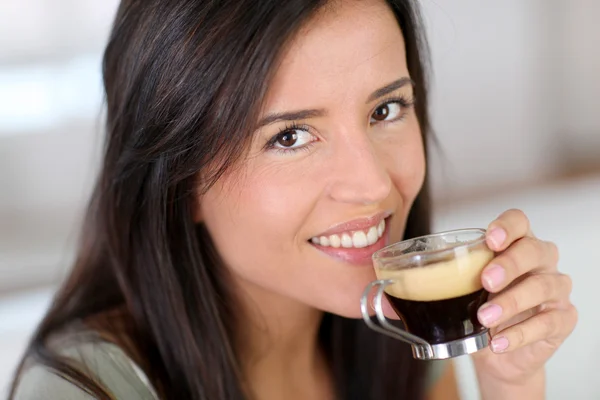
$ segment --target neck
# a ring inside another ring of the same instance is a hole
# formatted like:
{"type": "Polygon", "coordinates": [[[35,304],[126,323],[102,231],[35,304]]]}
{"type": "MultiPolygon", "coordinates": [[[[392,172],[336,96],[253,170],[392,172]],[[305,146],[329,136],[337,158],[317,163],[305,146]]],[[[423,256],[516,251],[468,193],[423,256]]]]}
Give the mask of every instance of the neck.
{"type": "Polygon", "coordinates": [[[241,371],[250,390],[259,399],[280,398],[294,398],[294,396],[306,396],[301,398],[316,398],[315,392],[324,392],[319,389],[328,386],[329,375],[326,363],[318,343],[318,333],[323,313],[320,311],[291,299],[266,291],[246,283],[240,292],[244,296],[238,300],[243,304],[244,318],[240,320],[235,344],[240,363],[241,371]]]}

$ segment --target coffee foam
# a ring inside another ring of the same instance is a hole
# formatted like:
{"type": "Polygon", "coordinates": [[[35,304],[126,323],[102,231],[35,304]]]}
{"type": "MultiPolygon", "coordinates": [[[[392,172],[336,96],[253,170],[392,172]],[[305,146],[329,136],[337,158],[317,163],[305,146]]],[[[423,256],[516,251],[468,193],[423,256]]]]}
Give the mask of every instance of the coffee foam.
{"type": "Polygon", "coordinates": [[[417,301],[431,301],[448,299],[463,296],[474,292],[482,288],[481,279],[481,272],[495,255],[490,249],[479,249],[467,251],[461,254],[457,254],[455,258],[430,264],[426,266],[400,269],[380,268],[374,268],[378,279],[393,279],[394,283],[386,287],[385,291],[390,295],[401,299],[417,301]]]}

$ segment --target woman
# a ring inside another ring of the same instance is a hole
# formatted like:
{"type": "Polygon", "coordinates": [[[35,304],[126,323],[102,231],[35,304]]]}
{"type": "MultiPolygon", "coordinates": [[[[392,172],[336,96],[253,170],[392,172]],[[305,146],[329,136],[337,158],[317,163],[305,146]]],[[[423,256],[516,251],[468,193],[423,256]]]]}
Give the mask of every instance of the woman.
{"type": "MultiPolygon", "coordinates": [[[[108,104],[107,139],[101,175],[91,202],[77,264],[34,336],[12,392],[12,398],[189,399],[446,399],[458,396],[450,362],[429,364],[413,360],[408,345],[368,330],[360,318],[359,299],[366,284],[374,278],[369,256],[386,244],[430,232],[425,147],[428,130],[424,41],[415,3],[405,0],[320,1],[316,0],[144,1],[122,0],[104,58],[104,80],[108,104]]],[[[544,364],[575,326],[576,312],[569,300],[570,279],[557,271],[556,246],[535,238],[523,213],[511,209],[489,225],[487,242],[499,255],[482,273],[483,286],[497,295],[479,310],[479,318],[495,332],[490,347],[473,357],[484,399],[544,398],[544,364]]]]}

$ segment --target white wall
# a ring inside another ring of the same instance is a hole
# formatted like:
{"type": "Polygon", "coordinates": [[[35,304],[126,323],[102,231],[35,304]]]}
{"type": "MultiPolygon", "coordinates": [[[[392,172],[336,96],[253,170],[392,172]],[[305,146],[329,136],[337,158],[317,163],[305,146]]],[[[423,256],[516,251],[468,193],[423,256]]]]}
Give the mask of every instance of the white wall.
{"type": "Polygon", "coordinates": [[[540,181],[582,164],[600,166],[600,49],[600,25],[596,22],[600,12],[600,2],[593,0],[551,1],[546,0],[487,2],[472,0],[423,1],[433,56],[433,122],[443,153],[432,156],[435,187],[438,198],[463,199],[473,192],[489,191],[498,187],[540,181]]]}
{"type": "Polygon", "coordinates": [[[100,49],[104,46],[107,31],[119,0],[86,1],[74,0],[1,0],[0,5],[0,63],[15,63],[34,62],[43,58],[58,59],[100,49]]]}
{"type": "Polygon", "coordinates": [[[600,162],[600,81],[600,26],[597,21],[600,16],[600,2],[596,0],[579,0],[570,2],[559,2],[564,20],[560,44],[564,52],[560,60],[563,66],[561,78],[563,82],[562,92],[559,98],[561,111],[565,117],[561,119],[562,142],[564,147],[570,150],[570,158],[577,158],[573,162],[587,163],[600,162]]]}
{"type": "Polygon", "coordinates": [[[101,143],[88,120],[61,124],[61,131],[49,130],[45,133],[0,137],[0,235],[0,292],[59,280],[72,260],[80,222],[81,211],[87,201],[97,163],[97,153],[101,143]]]}
{"type": "Polygon", "coordinates": [[[433,57],[433,87],[432,106],[433,122],[446,162],[435,152],[432,158],[435,183],[439,197],[465,197],[460,193],[478,191],[505,185],[538,180],[556,174],[561,164],[556,162],[560,157],[557,141],[556,119],[563,116],[554,112],[561,82],[548,84],[557,69],[549,60],[562,50],[552,44],[560,32],[549,28],[557,17],[555,7],[543,0],[530,1],[512,0],[485,2],[470,0],[435,1],[423,0],[433,57]]]}

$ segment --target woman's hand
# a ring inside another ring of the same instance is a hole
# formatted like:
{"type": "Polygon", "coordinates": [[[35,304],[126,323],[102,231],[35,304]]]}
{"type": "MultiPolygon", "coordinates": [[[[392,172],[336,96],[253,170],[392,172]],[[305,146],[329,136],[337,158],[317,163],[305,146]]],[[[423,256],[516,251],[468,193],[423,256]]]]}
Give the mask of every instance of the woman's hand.
{"type": "Polygon", "coordinates": [[[558,271],[557,265],[559,257],[557,247],[552,243],[537,239],[531,231],[528,219],[521,210],[510,210],[500,215],[487,229],[487,245],[498,254],[482,272],[482,284],[491,293],[488,302],[479,309],[478,318],[485,326],[489,327],[492,339],[489,349],[474,354],[473,358],[482,391],[486,392],[484,385],[491,385],[497,389],[503,385],[510,387],[525,387],[531,384],[543,386],[544,365],[573,330],[577,320],[577,312],[570,300],[572,285],[571,279],[558,271]]]}

